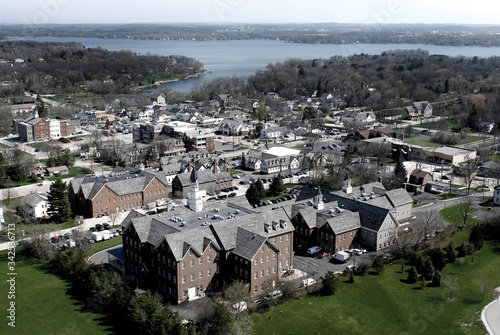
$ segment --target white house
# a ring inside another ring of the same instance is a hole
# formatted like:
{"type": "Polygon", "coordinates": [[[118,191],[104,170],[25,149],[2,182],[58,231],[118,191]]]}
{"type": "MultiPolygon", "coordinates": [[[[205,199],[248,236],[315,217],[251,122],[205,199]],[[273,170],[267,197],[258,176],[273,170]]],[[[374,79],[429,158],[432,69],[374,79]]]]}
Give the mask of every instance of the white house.
{"type": "Polygon", "coordinates": [[[48,200],[44,197],[38,194],[34,193],[26,196],[21,199],[21,210],[26,216],[30,217],[41,218],[47,215],[47,212],[49,204],[48,200]]]}
{"type": "Polygon", "coordinates": [[[61,137],[60,124],[59,120],[55,119],[49,119],[48,122],[49,122],[50,130],[50,137],[54,139],[58,139],[61,137]]]}
{"type": "Polygon", "coordinates": [[[500,185],[499,185],[494,188],[493,200],[493,204],[498,205],[500,205],[500,185]]]}
{"type": "Polygon", "coordinates": [[[283,136],[282,128],[275,124],[271,123],[264,123],[264,124],[261,131],[260,137],[263,138],[279,138],[283,136]]]}

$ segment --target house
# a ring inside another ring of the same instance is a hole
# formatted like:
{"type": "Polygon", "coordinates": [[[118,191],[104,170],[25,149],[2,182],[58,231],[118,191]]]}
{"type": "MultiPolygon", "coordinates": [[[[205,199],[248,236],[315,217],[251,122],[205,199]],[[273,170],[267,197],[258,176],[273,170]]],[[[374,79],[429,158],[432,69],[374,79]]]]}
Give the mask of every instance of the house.
{"type": "Polygon", "coordinates": [[[49,206],[49,202],[46,197],[35,193],[24,196],[21,200],[21,204],[20,209],[24,216],[29,217],[39,218],[48,217],[47,213],[49,206]]]}
{"type": "Polygon", "coordinates": [[[428,101],[423,101],[419,102],[414,102],[412,106],[408,106],[404,108],[407,114],[407,119],[413,120],[417,119],[428,118],[432,116],[433,110],[433,109],[431,105],[428,101]]]}
{"type": "Polygon", "coordinates": [[[221,134],[228,136],[247,136],[249,133],[249,128],[243,122],[234,120],[223,120],[219,125],[218,129],[221,134]]]}
{"type": "Polygon", "coordinates": [[[152,290],[160,294],[169,302],[179,304],[187,300],[194,300],[203,296],[208,292],[222,289],[234,281],[239,280],[247,284],[253,297],[276,289],[278,276],[293,266],[293,228],[283,208],[265,214],[253,212],[243,196],[224,203],[217,202],[212,208],[194,212],[181,208],[166,215],[131,215],[123,221],[123,252],[125,259],[125,274],[142,287],[152,290]]]}
{"type": "Polygon", "coordinates": [[[427,183],[433,180],[432,176],[429,172],[423,171],[419,169],[414,169],[410,174],[409,178],[409,182],[406,185],[406,190],[410,192],[416,192],[418,191],[423,192],[426,187],[427,183]]]}
{"type": "Polygon", "coordinates": [[[164,94],[162,93],[158,94],[157,94],[150,96],[150,102],[154,105],[165,105],[166,103],[166,98],[164,94]]]}
{"type": "Polygon", "coordinates": [[[350,124],[360,128],[365,128],[373,125],[376,120],[376,116],[372,111],[368,112],[362,111],[358,109],[352,109],[350,110],[346,110],[341,116],[341,121],[346,124],[350,124]]]}
{"type": "Polygon", "coordinates": [[[57,167],[52,167],[46,168],[46,174],[49,176],[69,174],[69,168],[65,166],[55,166],[57,167]]]}
{"type": "Polygon", "coordinates": [[[228,94],[221,94],[214,97],[214,98],[216,105],[220,108],[228,107],[231,100],[231,96],[228,94]]]}
{"type": "Polygon", "coordinates": [[[283,128],[278,126],[278,125],[271,123],[264,123],[261,130],[260,137],[263,138],[270,138],[268,139],[275,138],[281,138],[283,135],[283,128]]]}
{"type": "MultiPolygon", "coordinates": [[[[201,171],[197,173],[200,190],[201,190],[214,194],[215,192],[232,186],[233,178],[229,172],[224,172],[214,173],[211,171],[201,171]]],[[[182,198],[186,198],[188,194],[191,183],[190,178],[190,170],[189,173],[179,174],[172,180],[172,192],[175,197],[182,198]]]]}
{"type": "Polygon", "coordinates": [[[494,188],[493,197],[493,204],[496,205],[500,205],[500,185],[499,185],[494,188]]]}

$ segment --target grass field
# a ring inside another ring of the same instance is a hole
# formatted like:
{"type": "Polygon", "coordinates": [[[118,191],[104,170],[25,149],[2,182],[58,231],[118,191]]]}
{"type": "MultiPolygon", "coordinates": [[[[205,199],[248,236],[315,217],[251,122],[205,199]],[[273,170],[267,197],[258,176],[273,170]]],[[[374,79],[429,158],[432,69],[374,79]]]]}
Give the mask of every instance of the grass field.
{"type": "Polygon", "coordinates": [[[76,175],[80,173],[83,174],[91,174],[92,172],[90,169],[82,167],[78,167],[74,166],[76,167],[71,167],[68,174],[52,177],[47,178],[47,180],[51,181],[60,180],[58,179],[72,178],[76,176],[76,175]]]}
{"type": "Polygon", "coordinates": [[[476,253],[474,264],[470,264],[470,256],[467,256],[462,275],[458,263],[448,264],[441,273],[444,279],[447,275],[457,279],[457,287],[453,300],[449,301],[450,293],[444,286],[438,288],[428,287],[422,290],[419,284],[406,284],[407,273],[400,273],[401,264],[388,265],[381,276],[370,275],[357,278],[354,284],[347,283],[347,277],[342,277],[337,293],[330,297],[309,297],[279,305],[266,313],[256,313],[251,316],[256,334],[382,334],[485,334],[485,330],[480,318],[480,311],[493,297],[490,291],[483,302],[478,283],[484,279],[489,280],[493,287],[500,286],[498,271],[500,264],[500,242],[487,242],[481,250],[476,253]]]}
{"type": "MultiPolygon", "coordinates": [[[[406,141],[407,143],[417,145],[431,147],[438,147],[443,145],[438,143],[432,142],[429,137],[429,139],[427,140],[410,140],[406,141]]],[[[470,143],[479,141],[483,139],[483,137],[477,136],[470,136],[466,138],[459,141],[457,145],[461,145],[468,144],[470,143]]]]}
{"type": "MultiPolygon", "coordinates": [[[[5,279],[0,281],[0,306],[2,306],[0,329],[0,334],[17,334],[21,335],[32,334],[82,334],[112,334],[111,330],[103,321],[105,316],[101,314],[88,313],[82,310],[82,305],[80,301],[73,298],[68,292],[70,285],[64,280],[50,273],[47,266],[47,262],[35,259],[28,259],[23,256],[16,255],[16,265],[15,300],[9,300],[7,296],[9,289],[8,284],[5,279]],[[11,301],[15,301],[16,311],[16,328],[7,326],[7,314],[6,307],[11,301]]],[[[0,265],[6,279],[7,267],[7,252],[0,252],[0,265]]]]}
{"type": "Polygon", "coordinates": [[[123,240],[121,236],[117,236],[119,237],[114,237],[108,240],[92,244],[91,247],[90,251],[89,251],[84,254],[86,257],[94,254],[100,251],[113,247],[117,246],[121,244],[122,244],[123,240]]]}
{"type": "MultiPolygon", "coordinates": [[[[454,206],[450,207],[444,209],[440,211],[440,214],[444,220],[451,223],[455,226],[459,226],[463,224],[463,220],[460,213],[459,205],[454,206]]],[[[473,225],[477,223],[478,223],[482,222],[470,216],[467,220],[467,224],[469,225],[473,225]]],[[[472,208],[471,211],[473,212],[477,211],[477,209],[472,208]]]]}

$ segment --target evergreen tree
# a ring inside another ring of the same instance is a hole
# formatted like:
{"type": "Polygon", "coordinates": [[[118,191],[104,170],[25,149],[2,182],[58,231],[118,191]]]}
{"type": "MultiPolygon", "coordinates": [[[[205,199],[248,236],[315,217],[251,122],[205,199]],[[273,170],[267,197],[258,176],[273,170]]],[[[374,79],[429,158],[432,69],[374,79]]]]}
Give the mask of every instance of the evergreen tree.
{"type": "Polygon", "coordinates": [[[246,192],[246,197],[250,204],[254,204],[259,202],[261,198],[260,198],[258,190],[255,184],[253,183],[252,182],[246,192]]]}
{"type": "Polygon", "coordinates": [[[396,156],[395,159],[395,166],[394,170],[395,180],[394,188],[400,188],[404,186],[404,183],[408,182],[407,181],[407,171],[403,163],[403,156],[401,152],[401,150],[397,150],[396,156]]]}
{"type": "Polygon", "coordinates": [[[426,280],[430,280],[433,278],[435,270],[430,259],[426,259],[424,263],[423,272],[422,270],[422,275],[425,279],[426,280]]]}
{"type": "Polygon", "coordinates": [[[278,174],[278,176],[273,177],[272,182],[269,188],[271,195],[275,196],[280,194],[285,191],[286,188],[285,187],[283,183],[283,179],[281,178],[281,174],[278,174]]]}
{"type": "Polygon", "coordinates": [[[415,283],[417,282],[419,278],[418,273],[415,267],[416,266],[412,266],[412,267],[408,272],[407,282],[411,284],[415,283]]]}
{"type": "Polygon", "coordinates": [[[432,279],[432,285],[435,287],[440,287],[441,285],[441,276],[439,272],[440,271],[435,271],[434,275],[432,279]]]}
{"type": "Polygon", "coordinates": [[[466,256],[466,245],[464,241],[460,246],[457,247],[457,256],[458,258],[462,258],[466,256]]]}
{"type": "Polygon", "coordinates": [[[209,323],[209,329],[211,334],[223,335],[232,333],[232,330],[234,321],[227,307],[221,302],[217,302],[213,308],[212,313],[208,321],[209,323]]]}
{"type": "Polygon", "coordinates": [[[61,223],[66,221],[71,218],[71,214],[72,215],[69,201],[67,193],[67,188],[66,183],[60,180],[57,180],[51,184],[49,189],[48,196],[49,207],[47,212],[56,223],[61,223]]]}
{"type": "Polygon", "coordinates": [[[136,329],[135,333],[144,334],[186,334],[187,330],[182,326],[179,314],[170,307],[163,304],[161,296],[159,294],[148,291],[145,293],[135,293],[129,302],[128,311],[128,319],[136,329]]]}
{"type": "Polygon", "coordinates": [[[417,262],[416,260],[415,267],[416,269],[419,274],[422,274],[424,270],[424,261],[422,257],[423,256],[419,254],[417,257],[417,262]]]}
{"type": "Polygon", "coordinates": [[[440,271],[445,267],[446,263],[445,254],[441,248],[437,247],[436,247],[427,251],[427,255],[428,255],[431,261],[433,266],[436,271],[440,271]]]}
{"type": "Polygon", "coordinates": [[[337,290],[338,286],[338,280],[333,271],[327,271],[322,282],[322,294],[326,296],[330,296],[335,294],[337,290]]]}
{"type": "Polygon", "coordinates": [[[259,179],[255,182],[256,190],[257,188],[257,193],[259,197],[259,199],[261,199],[265,197],[265,190],[262,182],[260,178],[257,178],[259,179]]]}
{"type": "Polygon", "coordinates": [[[476,251],[481,249],[483,245],[484,238],[484,234],[482,232],[480,227],[478,226],[474,226],[469,236],[469,243],[473,245],[476,251]]]}
{"type": "Polygon", "coordinates": [[[382,274],[384,270],[384,263],[383,259],[379,256],[377,256],[374,260],[372,264],[372,268],[375,272],[377,274],[382,274]]]}
{"type": "Polygon", "coordinates": [[[453,241],[452,239],[446,248],[445,247],[446,257],[449,263],[453,263],[455,262],[457,257],[455,249],[455,245],[453,241]]]}

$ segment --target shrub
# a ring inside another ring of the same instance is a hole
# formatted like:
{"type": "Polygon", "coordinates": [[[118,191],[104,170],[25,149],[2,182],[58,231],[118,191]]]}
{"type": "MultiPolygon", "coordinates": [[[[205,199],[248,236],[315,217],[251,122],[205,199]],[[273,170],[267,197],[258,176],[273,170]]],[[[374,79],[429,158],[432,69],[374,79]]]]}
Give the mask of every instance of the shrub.
{"type": "Polygon", "coordinates": [[[408,272],[408,275],[407,282],[411,284],[416,283],[418,280],[418,273],[414,265],[408,272]]]}

